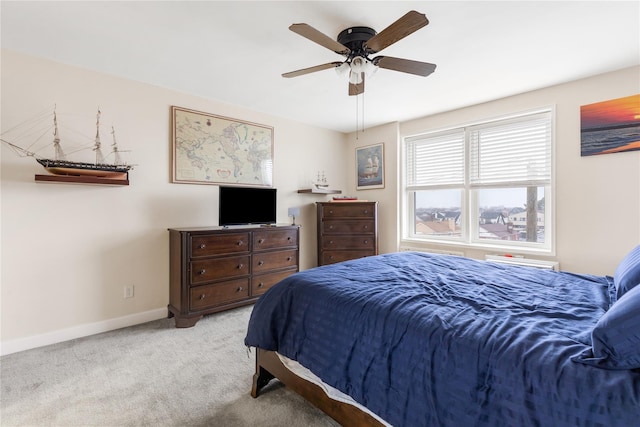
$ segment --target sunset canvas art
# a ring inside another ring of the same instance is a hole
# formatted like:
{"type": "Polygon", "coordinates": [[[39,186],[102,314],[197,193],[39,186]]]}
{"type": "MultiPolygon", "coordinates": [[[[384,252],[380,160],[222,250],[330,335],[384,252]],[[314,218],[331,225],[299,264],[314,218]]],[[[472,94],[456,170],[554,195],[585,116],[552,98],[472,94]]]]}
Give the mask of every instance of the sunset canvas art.
{"type": "Polygon", "coordinates": [[[640,150],[640,94],[632,96],[581,106],[581,155],[585,156],[640,150]]]}

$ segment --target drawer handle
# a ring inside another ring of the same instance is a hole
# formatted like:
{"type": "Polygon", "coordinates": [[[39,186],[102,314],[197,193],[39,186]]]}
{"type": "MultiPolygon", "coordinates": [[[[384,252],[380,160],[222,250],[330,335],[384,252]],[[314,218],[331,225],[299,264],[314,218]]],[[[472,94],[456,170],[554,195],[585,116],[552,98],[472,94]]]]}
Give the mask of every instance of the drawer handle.
{"type": "Polygon", "coordinates": [[[291,235],[290,237],[289,235],[287,238],[288,241],[291,241],[292,239],[291,235]]]}
{"type": "Polygon", "coordinates": [[[245,243],[241,240],[239,241],[238,241],[237,245],[240,246],[241,246],[245,243]]]}
{"type": "Polygon", "coordinates": [[[243,291],[243,287],[238,287],[236,291],[237,292],[242,292],[243,291]]]}
{"type": "Polygon", "coordinates": [[[206,248],[206,244],[202,243],[199,245],[200,250],[201,249],[205,249],[206,248]]]}
{"type": "Polygon", "coordinates": [[[368,240],[364,240],[364,243],[367,244],[368,244],[368,240]]]}
{"type": "Polygon", "coordinates": [[[329,244],[333,244],[333,240],[332,242],[330,239],[329,244]]]}
{"type": "Polygon", "coordinates": [[[204,275],[206,273],[206,269],[201,269],[199,272],[200,275],[204,275]]]}
{"type": "Polygon", "coordinates": [[[287,258],[287,261],[291,261],[292,259],[291,255],[290,257],[289,255],[287,258]]]}
{"type": "Polygon", "coordinates": [[[258,284],[258,288],[261,288],[265,285],[263,284],[265,283],[261,282],[259,283],[258,284]]]}
{"type": "Polygon", "coordinates": [[[331,224],[328,228],[331,230],[333,230],[334,226],[332,225],[331,224]]]}
{"type": "Polygon", "coordinates": [[[368,210],[366,208],[364,211],[364,214],[368,214],[368,210]]]}
{"type": "Polygon", "coordinates": [[[263,240],[262,238],[258,240],[258,243],[261,244],[264,242],[264,238],[263,240]]]}
{"type": "Polygon", "coordinates": [[[329,214],[333,214],[333,210],[329,210],[329,214]]]}
{"type": "Polygon", "coordinates": [[[329,259],[333,260],[335,258],[333,257],[335,256],[331,255],[330,254],[329,259]]]}
{"type": "Polygon", "coordinates": [[[259,267],[260,266],[264,265],[264,261],[262,260],[261,259],[258,263],[259,267]]]}
{"type": "Polygon", "coordinates": [[[240,263],[237,268],[239,269],[243,269],[244,268],[244,264],[240,263]]]}
{"type": "Polygon", "coordinates": [[[200,300],[204,300],[206,297],[206,295],[205,294],[201,294],[199,298],[200,300]]]}
{"type": "Polygon", "coordinates": [[[368,229],[368,225],[364,225],[363,227],[366,231],[368,229]]]}

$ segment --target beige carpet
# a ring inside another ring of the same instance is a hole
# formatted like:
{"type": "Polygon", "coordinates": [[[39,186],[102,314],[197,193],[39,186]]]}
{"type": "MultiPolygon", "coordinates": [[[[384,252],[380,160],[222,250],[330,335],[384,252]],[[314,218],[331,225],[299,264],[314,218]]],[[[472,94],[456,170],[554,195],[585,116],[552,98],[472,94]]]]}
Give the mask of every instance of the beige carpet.
{"type": "Polygon", "coordinates": [[[243,342],[251,310],[250,306],[204,317],[194,328],[175,329],[173,319],[165,319],[41,348],[0,357],[1,391],[0,426],[248,426],[321,426],[334,427],[338,424],[279,383],[273,381],[256,400],[249,395],[254,367],[254,353],[249,354],[243,342]]]}

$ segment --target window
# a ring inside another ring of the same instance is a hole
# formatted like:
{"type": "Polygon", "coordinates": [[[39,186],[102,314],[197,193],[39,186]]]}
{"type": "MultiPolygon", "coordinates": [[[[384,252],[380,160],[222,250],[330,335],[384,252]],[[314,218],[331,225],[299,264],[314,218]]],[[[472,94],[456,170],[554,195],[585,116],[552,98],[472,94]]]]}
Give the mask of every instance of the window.
{"type": "Polygon", "coordinates": [[[525,115],[404,138],[404,239],[484,246],[516,247],[549,252],[552,246],[551,212],[552,188],[552,114],[550,109],[525,115]]]}

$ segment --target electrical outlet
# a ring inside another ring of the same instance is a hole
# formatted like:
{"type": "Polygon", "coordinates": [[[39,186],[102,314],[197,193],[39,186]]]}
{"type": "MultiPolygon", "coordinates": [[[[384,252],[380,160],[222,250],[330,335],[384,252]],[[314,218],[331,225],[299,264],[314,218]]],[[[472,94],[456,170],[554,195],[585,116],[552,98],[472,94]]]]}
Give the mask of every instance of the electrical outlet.
{"type": "Polygon", "coordinates": [[[132,285],[128,285],[124,287],[124,298],[133,298],[134,296],[134,286],[132,285]]]}

